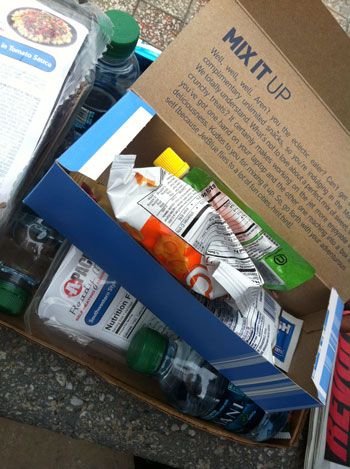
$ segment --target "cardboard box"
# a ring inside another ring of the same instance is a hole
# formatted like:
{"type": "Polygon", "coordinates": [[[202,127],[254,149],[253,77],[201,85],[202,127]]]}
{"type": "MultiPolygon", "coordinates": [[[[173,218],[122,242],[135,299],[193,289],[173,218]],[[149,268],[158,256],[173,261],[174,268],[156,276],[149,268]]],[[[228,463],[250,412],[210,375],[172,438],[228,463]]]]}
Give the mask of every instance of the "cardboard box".
{"type": "MultiPolygon", "coordinates": [[[[126,96],[72,147],[59,160],[25,201],[29,205],[110,274],[266,410],[299,409],[325,404],[344,301],[350,298],[349,190],[346,184],[349,173],[350,123],[348,78],[350,47],[348,39],[318,0],[300,3],[287,0],[277,7],[271,0],[257,1],[212,0],[134,85],[134,92],[126,96]],[[94,178],[106,179],[108,167],[116,153],[137,153],[137,166],[148,166],[166,146],[170,146],[192,166],[198,166],[219,178],[317,269],[315,278],[295,290],[279,294],[279,300],[286,310],[304,319],[304,327],[288,377],[261,358],[222,324],[137,244],[72,181],[68,171],[77,171],[94,178]],[[317,43],[317,57],[313,45],[317,43]]],[[[108,374],[160,408],[176,414],[157,397],[140,388],[136,378],[108,367],[108,374]]],[[[188,420],[215,433],[221,430],[193,419],[188,420]]],[[[105,365],[98,363],[95,368],[98,373],[105,365]]]]}

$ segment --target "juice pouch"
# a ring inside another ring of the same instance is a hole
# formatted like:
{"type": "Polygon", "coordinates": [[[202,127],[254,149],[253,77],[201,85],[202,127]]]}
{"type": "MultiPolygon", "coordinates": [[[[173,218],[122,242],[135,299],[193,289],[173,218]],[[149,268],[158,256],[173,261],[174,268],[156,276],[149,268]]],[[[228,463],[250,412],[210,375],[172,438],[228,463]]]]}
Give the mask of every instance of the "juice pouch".
{"type": "Polygon", "coordinates": [[[191,168],[171,148],[167,148],[154,162],[155,166],[160,166],[181,178],[202,195],[205,200],[211,204],[227,223],[253,261],[263,278],[265,287],[274,290],[289,290],[300,285],[313,277],[315,269],[281,238],[252,210],[241,201],[225,186],[198,168],[191,168]]]}
{"type": "Polygon", "coordinates": [[[257,296],[262,284],[262,279],[253,263],[227,224],[211,205],[206,202],[201,195],[184,182],[161,168],[134,168],[135,155],[119,155],[114,160],[110,173],[107,189],[107,194],[116,217],[120,224],[158,260],[161,265],[187,286],[210,299],[231,295],[242,312],[246,311],[257,296]]]}

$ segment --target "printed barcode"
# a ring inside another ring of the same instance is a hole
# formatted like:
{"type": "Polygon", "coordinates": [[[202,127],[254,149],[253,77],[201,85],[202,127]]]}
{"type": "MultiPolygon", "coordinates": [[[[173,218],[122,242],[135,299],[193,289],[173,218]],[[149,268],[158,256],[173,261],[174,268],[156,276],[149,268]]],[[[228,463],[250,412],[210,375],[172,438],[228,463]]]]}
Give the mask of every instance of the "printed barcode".
{"type": "Polygon", "coordinates": [[[264,312],[274,320],[275,320],[276,315],[275,314],[276,311],[275,302],[267,293],[265,293],[264,304],[264,312]]]}
{"type": "Polygon", "coordinates": [[[270,241],[270,243],[274,248],[275,249],[279,248],[280,247],[279,243],[276,242],[268,233],[264,233],[263,236],[270,241]]]}
{"type": "Polygon", "coordinates": [[[79,111],[78,115],[77,115],[76,119],[79,123],[84,124],[87,122],[89,113],[89,110],[82,107],[79,111]]]}

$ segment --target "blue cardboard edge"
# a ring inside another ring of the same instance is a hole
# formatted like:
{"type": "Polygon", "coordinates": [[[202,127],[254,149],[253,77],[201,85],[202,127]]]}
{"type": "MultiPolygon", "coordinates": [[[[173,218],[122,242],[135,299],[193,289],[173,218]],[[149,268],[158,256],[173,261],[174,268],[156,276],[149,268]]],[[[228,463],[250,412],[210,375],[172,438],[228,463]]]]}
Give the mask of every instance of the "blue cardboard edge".
{"type": "Polygon", "coordinates": [[[58,162],[65,168],[71,171],[79,171],[100,148],[102,144],[108,141],[139,108],[143,108],[153,116],[157,113],[146,103],[133,92],[129,90],[123,97],[90,128],[84,133],[83,138],[80,138],[75,142],[58,158],[58,162]]]}
{"type": "Polygon", "coordinates": [[[324,406],[327,399],[327,394],[330,388],[332,372],[336,357],[340,327],[344,309],[344,304],[335,289],[333,287],[331,294],[327,310],[327,312],[319,347],[315,362],[312,378],[317,389],[319,401],[320,400],[324,406]]]}

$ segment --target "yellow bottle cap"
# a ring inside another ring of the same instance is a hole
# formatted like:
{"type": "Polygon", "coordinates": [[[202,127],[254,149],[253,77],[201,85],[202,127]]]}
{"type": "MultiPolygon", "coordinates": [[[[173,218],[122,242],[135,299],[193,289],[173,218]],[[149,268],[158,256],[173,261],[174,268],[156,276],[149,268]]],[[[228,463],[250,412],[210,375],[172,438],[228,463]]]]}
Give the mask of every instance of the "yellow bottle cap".
{"type": "Polygon", "coordinates": [[[169,147],[159,155],[159,157],[152,163],[156,166],[161,167],[175,176],[181,178],[190,168],[188,164],[184,161],[169,147]]]}

